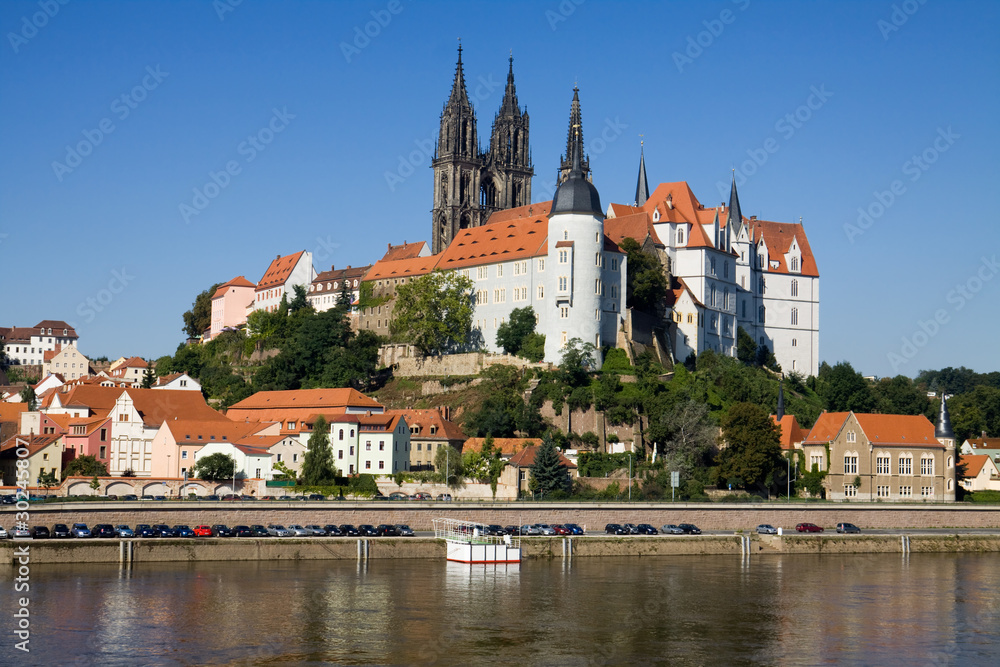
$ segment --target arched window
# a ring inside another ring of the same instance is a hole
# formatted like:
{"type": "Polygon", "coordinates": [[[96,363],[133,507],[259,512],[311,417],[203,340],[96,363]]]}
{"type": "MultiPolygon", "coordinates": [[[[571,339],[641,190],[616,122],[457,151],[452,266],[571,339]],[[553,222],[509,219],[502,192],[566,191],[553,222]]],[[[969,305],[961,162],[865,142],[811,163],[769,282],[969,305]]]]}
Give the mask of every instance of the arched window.
{"type": "Polygon", "coordinates": [[[791,311],[791,325],[798,325],[798,309],[796,308],[792,308],[791,311]]]}
{"type": "Polygon", "coordinates": [[[791,296],[796,297],[798,296],[798,284],[797,280],[792,280],[791,283],[791,296]]]}

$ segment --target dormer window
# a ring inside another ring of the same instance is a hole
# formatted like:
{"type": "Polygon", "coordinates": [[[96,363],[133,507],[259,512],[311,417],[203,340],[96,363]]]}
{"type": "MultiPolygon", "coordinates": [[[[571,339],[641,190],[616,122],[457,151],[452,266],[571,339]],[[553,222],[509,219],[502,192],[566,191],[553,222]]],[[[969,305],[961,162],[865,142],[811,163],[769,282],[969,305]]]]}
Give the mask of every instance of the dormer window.
{"type": "Polygon", "coordinates": [[[799,272],[799,257],[792,257],[790,263],[790,270],[793,272],[799,272]]]}
{"type": "Polygon", "coordinates": [[[685,245],[686,242],[685,237],[685,230],[684,226],[678,226],[676,234],[676,243],[678,246],[685,245]]]}

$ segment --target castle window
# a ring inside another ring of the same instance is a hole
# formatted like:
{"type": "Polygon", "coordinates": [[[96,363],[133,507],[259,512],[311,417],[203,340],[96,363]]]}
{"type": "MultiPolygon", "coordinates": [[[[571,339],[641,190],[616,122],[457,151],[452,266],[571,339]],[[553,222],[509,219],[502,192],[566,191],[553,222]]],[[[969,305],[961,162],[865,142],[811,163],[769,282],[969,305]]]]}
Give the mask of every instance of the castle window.
{"type": "Polygon", "coordinates": [[[716,260],[713,256],[713,258],[710,258],[710,271],[711,275],[715,276],[716,274],[716,260]]]}
{"type": "Polygon", "coordinates": [[[568,261],[568,250],[559,250],[559,264],[566,264],[568,261]]]}
{"type": "Polygon", "coordinates": [[[758,315],[760,324],[765,322],[765,317],[766,313],[765,308],[762,304],[759,308],[759,310],[758,315]]]}
{"type": "Polygon", "coordinates": [[[934,460],[931,455],[923,455],[920,462],[921,470],[921,475],[926,476],[934,476],[934,460]]]}
{"type": "Polygon", "coordinates": [[[856,441],[856,432],[852,431],[848,431],[846,435],[846,441],[849,443],[855,443],[856,441]]]}
{"type": "Polygon", "coordinates": [[[561,306],[560,309],[560,315],[561,319],[568,319],[569,315],[569,310],[568,306],[561,306]]]}
{"type": "Polygon", "coordinates": [[[798,296],[798,284],[797,280],[792,280],[791,282],[791,286],[790,290],[791,296],[796,297],[798,296]]]}
{"type": "Polygon", "coordinates": [[[601,293],[601,283],[600,279],[596,279],[595,282],[595,294],[600,295],[601,293]]]}
{"type": "Polygon", "coordinates": [[[483,280],[488,278],[488,267],[484,266],[478,266],[477,269],[477,280],[483,280]]]}
{"type": "Polygon", "coordinates": [[[890,474],[890,454],[879,453],[876,458],[876,474],[881,475],[886,475],[890,474]]]}
{"type": "Polygon", "coordinates": [[[538,261],[538,271],[542,273],[545,269],[545,259],[541,257],[538,261]]]}
{"type": "Polygon", "coordinates": [[[797,347],[797,339],[793,338],[791,341],[791,346],[793,347],[797,347]]]}
{"type": "Polygon", "coordinates": [[[899,475],[912,475],[912,454],[905,454],[900,456],[898,465],[899,475]]]}
{"type": "Polygon", "coordinates": [[[676,244],[679,246],[685,244],[685,228],[682,226],[678,226],[676,234],[676,244]]]}
{"type": "Polygon", "coordinates": [[[790,270],[794,272],[799,272],[799,259],[796,257],[792,257],[790,263],[790,270]]]}
{"type": "Polygon", "coordinates": [[[849,452],[845,454],[844,461],[844,474],[857,474],[858,470],[858,454],[855,452],[849,452]]]}
{"type": "Polygon", "coordinates": [[[568,278],[565,276],[559,276],[559,291],[563,292],[567,291],[568,287],[568,278]]]}
{"type": "Polygon", "coordinates": [[[798,309],[796,308],[792,308],[791,311],[791,325],[798,325],[798,309]]]}
{"type": "Polygon", "coordinates": [[[502,277],[503,275],[503,266],[502,264],[498,264],[496,268],[496,274],[498,278],[502,277]]]}
{"type": "Polygon", "coordinates": [[[543,299],[544,297],[544,286],[540,284],[540,285],[537,286],[537,299],[543,299]]]}
{"type": "Polygon", "coordinates": [[[595,257],[595,265],[597,266],[601,266],[601,254],[596,252],[595,257]]]}
{"type": "Polygon", "coordinates": [[[612,271],[617,271],[618,269],[618,259],[616,258],[612,258],[611,263],[611,267],[612,271]]]}
{"type": "Polygon", "coordinates": [[[563,240],[568,240],[568,230],[564,230],[563,235],[563,240]]]}

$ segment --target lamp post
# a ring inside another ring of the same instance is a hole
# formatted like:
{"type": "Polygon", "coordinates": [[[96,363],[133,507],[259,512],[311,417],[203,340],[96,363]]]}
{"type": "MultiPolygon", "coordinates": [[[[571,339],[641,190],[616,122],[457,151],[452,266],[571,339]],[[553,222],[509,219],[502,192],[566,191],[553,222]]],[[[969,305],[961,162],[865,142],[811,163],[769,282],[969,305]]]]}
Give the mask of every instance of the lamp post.
{"type": "Polygon", "coordinates": [[[629,482],[628,493],[629,501],[631,501],[631,497],[632,475],[632,451],[629,454],[629,482]]]}
{"type": "Polygon", "coordinates": [[[790,501],[790,492],[791,470],[791,465],[790,467],[791,460],[791,456],[786,456],[787,469],[786,478],[786,501],[790,501]]]}
{"type": "Polygon", "coordinates": [[[870,462],[869,468],[870,486],[870,502],[874,502],[874,470],[872,465],[873,453],[873,444],[869,442],[870,462]]]}

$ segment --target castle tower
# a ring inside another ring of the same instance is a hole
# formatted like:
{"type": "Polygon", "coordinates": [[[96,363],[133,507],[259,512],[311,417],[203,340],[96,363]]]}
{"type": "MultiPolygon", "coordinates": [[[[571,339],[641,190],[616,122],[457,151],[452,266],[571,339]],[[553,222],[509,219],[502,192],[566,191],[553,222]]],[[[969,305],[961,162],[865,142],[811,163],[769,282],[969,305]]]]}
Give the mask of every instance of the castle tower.
{"type": "MultiPolygon", "coordinates": [[[[574,144],[578,138],[581,148],[583,144],[582,117],[578,91],[578,87],[574,86],[574,93],[570,113],[566,153],[561,160],[557,183],[561,184],[567,180],[572,169],[574,144]]],[[[588,181],[592,181],[588,157],[580,155],[580,166],[583,177],[588,181]]]]}
{"type": "Polygon", "coordinates": [[[494,211],[528,205],[531,201],[531,181],[533,174],[529,145],[529,117],[527,111],[520,108],[518,104],[512,66],[513,59],[510,55],[506,89],[499,111],[495,117],[492,128],[489,153],[485,156],[483,172],[481,176],[480,204],[484,223],[494,211]]]}
{"type": "Polygon", "coordinates": [[[480,180],[482,161],[479,153],[475,112],[468,98],[464,77],[461,43],[458,46],[458,58],[451,93],[441,114],[439,136],[431,166],[434,172],[434,204],[432,212],[432,253],[439,253],[447,247],[460,229],[479,226],[484,220],[479,202],[480,180]]]}
{"type": "Polygon", "coordinates": [[[586,179],[582,165],[582,138],[578,131],[570,147],[571,166],[566,179],[556,190],[549,215],[548,234],[548,264],[555,280],[553,295],[546,323],[545,359],[559,360],[563,349],[569,341],[575,338],[594,345],[598,352],[596,362],[601,365],[600,350],[602,343],[602,270],[604,251],[604,218],[597,189],[586,179]]]}
{"type": "Polygon", "coordinates": [[[943,465],[944,486],[943,491],[945,501],[953,501],[957,498],[955,488],[958,482],[956,472],[957,457],[955,436],[950,421],[950,417],[947,406],[947,394],[942,390],[941,407],[938,420],[935,426],[935,438],[945,446],[943,465]]]}
{"type": "Polygon", "coordinates": [[[638,207],[643,206],[649,197],[649,190],[644,159],[644,152],[641,141],[639,170],[637,180],[636,193],[634,205],[638,207]]]}

